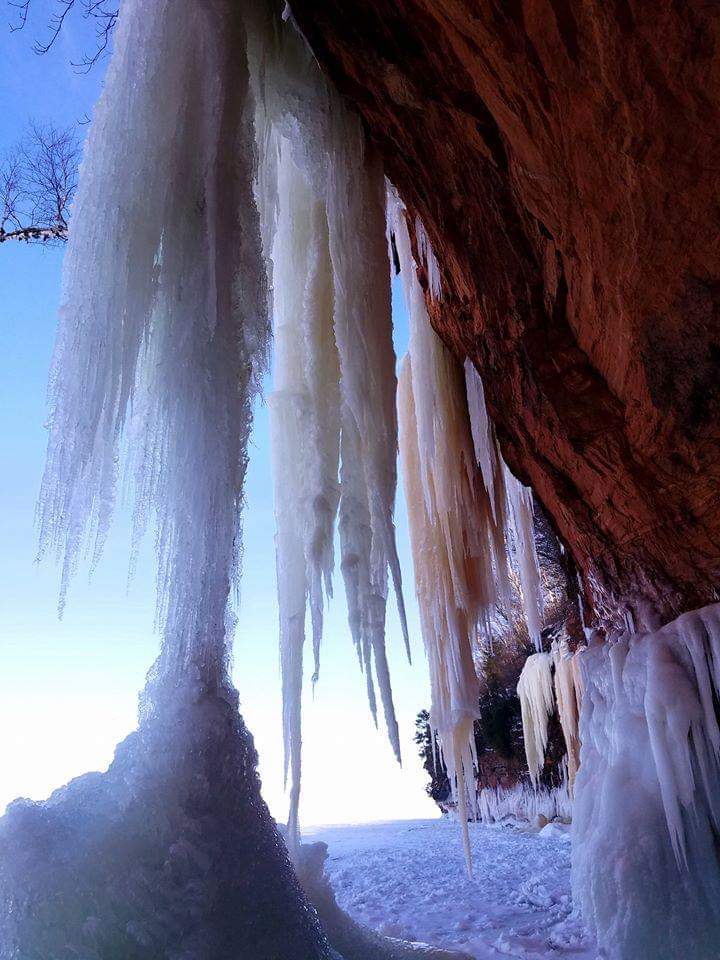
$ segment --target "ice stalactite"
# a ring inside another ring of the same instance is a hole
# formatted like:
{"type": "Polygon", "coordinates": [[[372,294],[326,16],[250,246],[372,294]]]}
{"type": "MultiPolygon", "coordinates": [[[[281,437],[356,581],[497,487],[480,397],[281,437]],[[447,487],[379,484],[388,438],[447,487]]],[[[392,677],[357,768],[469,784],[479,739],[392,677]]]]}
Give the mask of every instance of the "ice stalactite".
{"type": "Polygon", "coordinates": [[[250,7],[227,0],[191,0],[179,11],[170,0],[125,0],[118,21],[113,58],[88,139],[64,269],[63,306],[52,373],[50,437],[39,511],[42,547],[56,550],[63,561],[62,600],[80,548],[89,539],[98,557],[111,519],[118,471],[124,467],[135,502],[135,536],[154,520],[158,553],[158,618],[162,634],[161,654],[144,690],[139,728],[121,744],[107,773],[81,776],[40,805],[17,800],[0,823],[0,959],[122,956],[150,960],[163,956],[254,958],[258,960],[329,960],[331,951],[295,879],[284,847],[260,795],[256,755],[227,672],[231,623],[227,604],[240,562],[240,512],[252,407],[266,362],[269,337],[260,225],[254,197],[256,151],[244,21],[250,7]]]}
{"type": "Polygon", "coordinates": [[[340,431],[339,365],[333,332],[333,295],[327,223],[324,205],[316,199],[293,161],[289,143],[281,137],[277,143],[278,199],[277,226],[272,247],[274,354],[274,390],[270,398],[270,422],[275,494],[277,568],[286,778],[290,767],[291,783],[289,841],[292,850],[298,843],[298,811],[301,771],[301,706],[306,607],[310,606],[312,628],[315,678],[318,674],[325,594],[331,595],[334,558],[333,539],[339,492],[337,481],[340,431]]]}
{"type": "Polygon", "coordinates": [[[290,840],[297,842],[301,735],[302,655],[306,606],[311,610],[316,680],[318,674],[324,596],[330,592],[336,515],[350,629],[365,676],[371,713],[377,723],[376,681],[392,747],[400,760],[400,744],[385,646],[385,621],[389,574],[393,581],[408,655],[409,645],[393,519],[396,479],[397,432],[390,290],[390,264],[385,242],[385,190],[382,166],[367,145],[362,127],[327,83],[300,37],[290,28],[280,28],[280,36],[267,44],[266,57],[257,56],[256,83],[264,97],[259,116],[262,165],[259,190],[266,213],[265,246],[273,278],[276,349],[275,391],[271,400],[277,525],[277,561],[280,610],[286,754],[292,769],[290,840]]]}
{"type": "Polygon", "coordinates": [[[554,687],[559,717],[567,751],[568,787],[571,797],[573,794],[574,783],[579,764],[579,701],[576,686],[576,671],[574,667],[574,655],[570,653],[566,637],[560,637],[552,643],[551,653],[554,669],[554,687]]]}
{"type": "MultiPolygon", "coordinates": [[[[410,321],[410,349],[402,367],[398,395],[401,457],[422,631],[430,669],[431,691],[431,723],[438,735],[456,797],[468,862],[470,858],[467,835],[468,801],[475,804],[473,725],[479,711],[476,659],[479,635],[488,633],[491,613],[497,603],[508,603],[509,581],[503,530],[480,471],[471,433],[462,367],[436,335],[429,322],[424,293],[418,280],[405,213],[391,190],[389,197],[390,220],[400,261],[410,321]]],[[[430,265],[434,258],[423,233],[417,246],[430,265]]],[[[428,275],[437,276],[437,268],[430,266],[428,275]]]]}
{"type": "Polygon", "coordinates": [[[533,532],[532,492],[517,480],[504,462],[487,412],[482,380],[471,361],[465,360],[465,379],[473,439],[476,455],[498,522],[502,526],[506,542],[510,547],[519,577],[524,611],[529,634],[537,650],[541,650],[540,634],[542,623],[542,591],[539,565],[533,532]]]}
{"type": "Polygon", "coordinates": [[[581,765],[575,784],[573,866],[574,896],[608,960],[635,960],[640,957],[669,960],[684,956],[699,960],[716,960],[720,938],[720,861],[717,839],[720,828],[720,733],[717,704],[720,693],[720,604],[685,614],[657,631],[623,635],[613,643],[593,642],[581,657],[584,688],[580,725],[581,765]]]}
{"type": "Polygon", "coordinates": [[[176,24],[169,4],[162,2],[141,13],[138,4],[128,2],[107,82],[89,136],[64,272],[63,309],[52,369],[50,434],[39,508],[42,550],[55,549],[63,560],[62,601],[80,549],[89,537],[97,558],[102,548],[113,510],[119,455],[126,451],[138,535],[154,513],[157,519],[159,618],[164,639],[162,669],[180,673],[194,662],[205,680],[221,681],[226,658],[225,617],[229,589],[236,579],[240,550],[238,521],[253,400],[265,365],[269,341],[258,217],[253,199],[254,132],[248,108],[248,75],[235,51],[244,50],[243,24],[230,3],[189,4],[190,23],[176,24]],[[143,65],[140,79],[130,83],[128,59],[137,55],[143,65]]]}
{"type": "Polygon", "coordinates": [[[548,738],[548,721],[555,709],[552,674],[552,657],[546,653],[537,653],[530,656],[526,661],[517,684],[517,693],[520,700],[526,757],[531,780],[536,788],[539,783],[539,776],[544,764],[544,756],[548,738]]]}

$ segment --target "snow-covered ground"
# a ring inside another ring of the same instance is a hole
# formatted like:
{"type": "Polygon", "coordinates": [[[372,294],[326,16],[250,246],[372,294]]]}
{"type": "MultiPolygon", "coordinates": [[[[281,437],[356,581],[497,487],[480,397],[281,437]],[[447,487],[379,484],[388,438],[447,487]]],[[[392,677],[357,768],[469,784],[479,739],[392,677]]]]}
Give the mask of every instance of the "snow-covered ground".
{"type": "Polygon", "coordinates": [[[445,820],[401,822],[321,828],[304,833],[305,842],[324,841],[330,850],[327,868],[338,903],[355,919],[387,935],[465,951],[478,960],[502,957],[590,960],[596,956],[595,946],[571,913],[570,876],[570,844],[567,829],[553,823],[541,833],[516,827],[469,824],[474,863],[472,880],[467,877],[458,826],[445,820]]]}

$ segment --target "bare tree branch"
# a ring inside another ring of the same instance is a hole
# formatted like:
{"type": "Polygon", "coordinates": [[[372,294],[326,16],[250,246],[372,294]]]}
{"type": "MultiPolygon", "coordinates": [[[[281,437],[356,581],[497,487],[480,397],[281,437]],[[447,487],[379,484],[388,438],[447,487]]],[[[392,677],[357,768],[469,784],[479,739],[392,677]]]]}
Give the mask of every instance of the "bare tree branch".
{"type": "MultiPolygon", "coordinates": [[[[48,22],[49,36],[43,41],[36,41],[33,46],[34,52],[39,55],[44,55],[54,46],[69,16],[74,12],[79,12],[84,19],[93,20],[95,25],[96,45],[93,54],[85,54],[79,62],[72,64],[82,72],[88,72],[101,58],[108,49],[118,15],[118,4],[112,0],[55,0],[56,7],[48,22]]],[[[16,23],[10,25],[11,31],[21,30],[26,26],[30,10],[31,0],[7,0],[8,5],[19,11],[16,23]]]]}
{"type": "Polygon", "coordinates": [[[0,243],[10,240],[38,243],[58,242],[67,240],[69,208],[77,185],[77,173],[80,150],[77,138],[73,130],[59,130],[51,125],[44,127],[33,125],[25,139],[0,163],[0,243]]]}

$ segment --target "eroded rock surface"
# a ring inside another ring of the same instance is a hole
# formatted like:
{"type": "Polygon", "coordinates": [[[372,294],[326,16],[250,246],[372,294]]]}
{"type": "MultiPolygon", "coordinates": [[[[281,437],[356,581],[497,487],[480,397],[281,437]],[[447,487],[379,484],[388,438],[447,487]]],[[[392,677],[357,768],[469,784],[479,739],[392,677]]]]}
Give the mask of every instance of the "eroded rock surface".
{"type": "Polygon", "coordinates": [[[720,7],[706,0],[648,3],[637,0],[488,0],[482,3],[459,0],[293,0],[292,10],[323,66],[360,111],[408,208],[421,215],[440,263],[445,297],[433,316],[438,331],[459,354],[472,356],[485,380],[487,396],[507,460],[544,502],[581,568],[601,620],[618,620],[629,602],[636,622],[650,621],[649,607],[662,619],[712,599],[720,561],[720,292],[719,201],[720,7]]]}

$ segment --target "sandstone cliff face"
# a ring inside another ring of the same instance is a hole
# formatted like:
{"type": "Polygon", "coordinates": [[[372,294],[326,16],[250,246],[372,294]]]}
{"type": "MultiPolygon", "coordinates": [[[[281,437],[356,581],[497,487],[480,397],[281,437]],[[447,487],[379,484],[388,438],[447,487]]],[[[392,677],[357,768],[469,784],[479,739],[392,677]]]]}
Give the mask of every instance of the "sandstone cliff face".
{"type": "Polygon", "coordinates": [[[293,12],[325,70],[360,111],[408,208],[422,217],[441,266],[445,299],[432,320],[447,343],[478,365],[507,461],[523,480],[532,484],[579,564],[601,620],[616,621],[627,603],[641,624],[651,603],[663,618],[711,599],[720,565],[720,151],[720,5],[707,0],[292,0],[293,12]]]}

